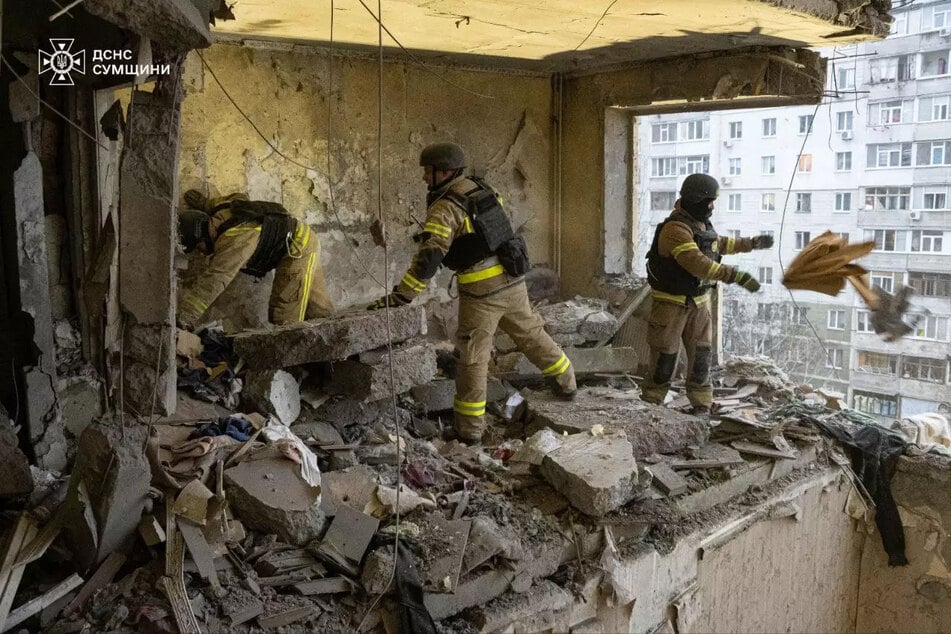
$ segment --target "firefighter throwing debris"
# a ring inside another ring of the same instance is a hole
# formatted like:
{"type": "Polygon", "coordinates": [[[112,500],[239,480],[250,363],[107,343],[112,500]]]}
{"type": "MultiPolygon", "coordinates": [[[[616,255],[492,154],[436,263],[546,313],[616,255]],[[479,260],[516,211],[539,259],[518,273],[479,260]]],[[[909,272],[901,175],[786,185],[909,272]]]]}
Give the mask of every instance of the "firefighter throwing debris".
{"type": "Polygon", "coordinates": [[[526,356],[549,378],[556,393],[565,398],[571,398],[576,390],[575,375],[569,359],[544,329],[544,321],[530,306],[524,276],[529,267],[526,245],[522,237],[516,236],[495,190],[479,178],[464,176],[465,160],[463,149],[454,143],[429,145],[421,153],[420,162],[429,191],[427,198],[428,209],[420,246],[408,270],[393,291],[370,306],[370,310],[408,304],[424,290],[441,265],[458,272],[459,300],[459,321],[456,344],[460,355],[457,371],[454,407],[456,429],[461,438],[474,442],[480,441],[485,428],[486,391],[487,373],[497,327],[507,333],[526,356]]]}
{"type": "Polygon", "coordinates": [[[648,340],[650,351],[650,372],[643,391],[643,400],[658,404],[663,403],[675,372],[682,340],[687,354],[686,394],[696,413],[708,412],[712,403],[712,392],[709,375],[712,358],[712,326],[709,305],[711,290],[718,282],[739,284],[752,293],[758,291],[760,286],[757,280],[747,273],[721,263],[721,256],[773,247],[773,236],[765,234],[750,238],[719,237],[710,221],[718,193],[718,181],[707,174],[691,174],[683,181],[678,200],[673,211],[657,228],[647,259],[648,280],[651,287],[652,306],[649,319],[648,340]]]}
{"type": "Polygon", "coordinates": [[[193,329],[207,309],[241,271],[261,278],[273,269],[275,274],[269,302],[269,322],[276,324],[284,324],[333,315],[334,309],[327,290],[319,258],[319,242],[317,236],[305,222],[293,218],[280,204],[263,201],[250,201],[241,193],[207,200],[196,191],[186,192],[186,203],[203,209],[187,209],[179,213],[179,233],[186,254],[196,250],[211,257],[207,268],[193,285],[180,291],[178,321],[182,328],[193,329]]]}

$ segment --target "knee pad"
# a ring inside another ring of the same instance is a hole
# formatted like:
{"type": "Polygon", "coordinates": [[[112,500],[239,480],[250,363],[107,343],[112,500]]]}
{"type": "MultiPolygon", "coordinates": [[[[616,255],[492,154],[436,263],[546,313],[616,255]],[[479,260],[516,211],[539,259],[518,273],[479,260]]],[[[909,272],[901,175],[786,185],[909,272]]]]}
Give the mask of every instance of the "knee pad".
{"type": "Polygon", "coordinates": [[[694,353],[693,368],[691,369],[690,382],[699,385],[705,385],[709,382],[709,378],[712,355],[712,349],[708,346],[697,346],[694,353]]]}
{"type": "Polygon", "coordinates": [[[676,366],[678,353],[660,353],[658,358],[653,377],[653,382],[659,385],[666,384],[670,382],[673,376],[676,366]]]}

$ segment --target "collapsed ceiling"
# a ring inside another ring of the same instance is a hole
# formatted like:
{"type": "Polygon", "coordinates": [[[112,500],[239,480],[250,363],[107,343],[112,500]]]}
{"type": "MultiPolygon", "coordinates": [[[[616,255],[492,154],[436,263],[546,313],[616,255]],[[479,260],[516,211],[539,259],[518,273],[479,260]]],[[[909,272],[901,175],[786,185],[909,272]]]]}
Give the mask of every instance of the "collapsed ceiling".
{"type": "MultiPolygon", "coordinates": [[[[812,46],[831,45],[882,34],[887,28],[888,0],[871,2],[815,0],[703,0],[604,0],[600,2],[569,0],[549,0],[543,3],[525,0],[389,0],[383,4],[383,23],[404,47],[417,54],[446,61],[464,61],[523,68],[547,72],[576,70],[611,64],[755,46],[812,46]]],[[[220,39],[262,38],[315,43],[330,42],[331,1],[302,3],[291,0],[250,0],[234,6],[236,21],[220,22],[214,33],[220,39]]],[[[348,48],[372,48],[378,43],[375,0],[336,0],[333,11],[333,43],[348,48]]],[[[393,40],[384,34],[384,46],[395,46],[393,40]]]]}

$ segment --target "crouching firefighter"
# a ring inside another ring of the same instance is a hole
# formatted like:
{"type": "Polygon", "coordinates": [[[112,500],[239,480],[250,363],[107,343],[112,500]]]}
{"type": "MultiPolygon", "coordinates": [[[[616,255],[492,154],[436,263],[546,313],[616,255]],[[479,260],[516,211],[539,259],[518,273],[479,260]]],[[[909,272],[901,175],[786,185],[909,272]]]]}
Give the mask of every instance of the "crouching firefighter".
{"type": "Polygon", "coordinates": [[[570,399],[576,391],[575,375],[569,359],[544,329],[544,321],[530,306],[524,276],[529,267],[525,241],[515,234],[496,192],[480,178],[464,177],[465,159],[463,150],[453,143],[429,145],[421,153],[420,162],[428,188],[426,221],[419,248],[410,267],[393,291],[370,306],[374,309],[408,304],[424,290],[441,265],[456,271],[460,297],[457,342],[460,359],[457,368],[454,408],[456,430],[460,437],[471,442],[480,442],[485,427],[487,373],[497,327],[508,334],[526,357],[548,377],[557,395],[570,399]]]}
{"type": "Polygon", "coordinates": [[[307,224],[294,218],[279,204],[265,201],[249,201],[244,195],[233,195],[209,200],[203,205],[211,214],[195,209],[187,209],[179,213],[179,233],[186,254],[196,250],[210,257],[207,268],[192,286],[181,290],[178,301],[178,323],[182,328],[193,329],[207,309],[241,271],[259,278],[274,270],[275,274],[269,302],[268,318],[272,324],[287,324],[332,315],[334,311],[326,286],[320,262],[318,237],[307,224]]]}
{"type": "Polygon", "coordinates": [[[650,350],[650,369],[642,397],[645,401],[660,404],[664,401],[677,365],[682,340],[687,356],[686,394],[695,413],[708,413],[712,403],[712,390],[709,377],[712,360],[712,326],[710,309],[711,289],[719,282],[738,284],[751,293],[760,289],[758,281],[747,273],[721,263],[721,256],[770,248],[773,244],[773,236],[765,234],[751,238],[719,237],[710,221],[718,193],[718,184],[715,178],[705,174],[691,174],[683,181],[678,199],[670,216],[658,225],[647,258],[648,281],[651,287],[652,306],[649,318],[648,339],[650,350]]]}

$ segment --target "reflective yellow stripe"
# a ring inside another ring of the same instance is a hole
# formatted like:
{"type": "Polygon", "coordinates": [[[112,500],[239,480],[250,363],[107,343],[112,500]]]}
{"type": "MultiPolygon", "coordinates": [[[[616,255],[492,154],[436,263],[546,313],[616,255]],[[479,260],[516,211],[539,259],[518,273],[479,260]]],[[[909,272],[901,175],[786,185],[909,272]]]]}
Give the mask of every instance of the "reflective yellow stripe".
{"type": "Polygon", "coordinates": [[[444,238],[450,238],[452,233],[449,227],[437,223],[427,222],[424,226],[424,231],[429,232],[444,238]]]}
{"type": "Polygon", "coordinates": [[[707,303],[710,301],[710,295],[709,291],[701,295],[693,298],[695,304],[699,305],[707,303]]]}
{"type": "Polygon", "coordinates": [[[671,255],[675,257],[681,253],[690,250],[699,250],[699,246],[694,242],[689,242],[677,246],[671,251],[671,255]]]}
{"type": "Polygon", "coordinates": [[[301,251],[309,244],[309,240],[311,235],[311,231],[309,226],[302,222],[299,222],[295,231],[293,239],[294,241],[299,247],[301,251]]]}
{"type": "Polygon", "coordinates": [[[308,259],[303,295],[300,308],[299,319],[298,321],[303,322],[306,314],[307,305],[308,305],[314,271],[314,264],[317,253],[312,253],[308,259]]]}
{"type": "Polygon", "coordinates": [[[426,287],[426,283],[422,282],[408,272],[403,275],[402,282],[407,286],[413,290],[417,292],[422,292],[426,287]]]}
{"type": "Polygon", "coordinates": [[[234,227],[225,231],[223,235],[232,236],[242,232],[253,231],[261,232],[261,225],[256,226],[242,226],[234,227]]]}
{"type": "Polygon", "coordinates": [[[709,278],[713,278],[719,271],[721,267],[721,264],[716,262],[712,262],[707,272],[706,277],[709,278]]]}
{"type": "Polygon", "coordinates": [[[476,402],[467,402],[456,399],[455,398],[453,407],[454,411],[460,414],[468,416],[482,416],[485,412],[486,401],[476,402]]]}
{"type": "Polygon", "coordinates": [[[466,284],[480,281],[494,277],[503,273],[504,269],[501,263],[478,271],[458,275],[457,280],[459,284],[466,284]]]}
{"type": "Polygon", "coordinates": [[[465,233],[473,233],[473,230],[470,218],[467,215],[464,220],[465,229],[465,233]]]}
{"type": "Polygon", "coordinates": [[[202,302],[196,297],[190,294],[186,294],[183,298],[183,302],[189,305],[193,308],[199,311],[199,316],[204,313],[208,309],[208,305],[202,302]]]}
{"type": "Polygon", "coordinates": [[[656,300],[665,301],[676,303],[684,306],[686,302],[686,295],[674,295],[654,290],[651,293],[651,297],[656,300]]]}
{"type": "Polygon", "coordinates": [[[728,237],[726,247],[726,254],[731,254],[735,253],[735,237],[728,237]]]}
{"type": "Polygon", "coordinates": [[[554,364],[543,370],[543,375],[551,376],[554,375],[559,375],[565,372],[571,364],[565,353],[562,353],[561,357],[554,364]]]}

